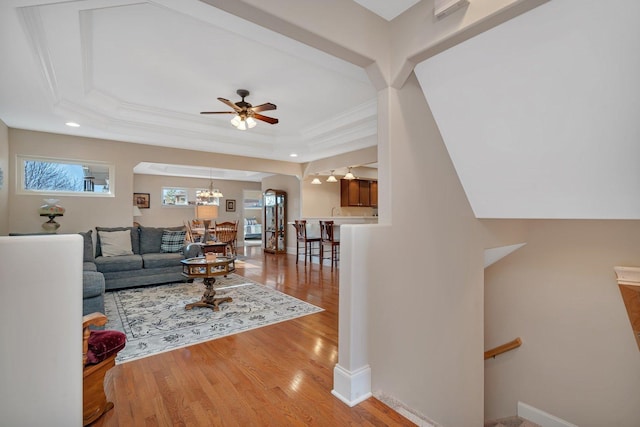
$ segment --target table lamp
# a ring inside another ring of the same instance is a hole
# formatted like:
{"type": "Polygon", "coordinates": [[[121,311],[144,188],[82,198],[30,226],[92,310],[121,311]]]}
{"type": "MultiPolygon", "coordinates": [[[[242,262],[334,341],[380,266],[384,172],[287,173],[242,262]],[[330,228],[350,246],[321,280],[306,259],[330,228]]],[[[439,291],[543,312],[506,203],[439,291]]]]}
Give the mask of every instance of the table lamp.
{"type": "Polygon", "coordinates": [[[195,215],[196,219],[202,220],[204,225],[204,230],[203,243],[209,241],[209,229],[211,220],[217,218],[218,214],[218,206],[214,205],[196,205],[195,215]]]}
{"type": "Polygon", "coordinates": [[[46,231],[50,233],[55,233],[60,226],[60,224],[55,221],[55,217],[62,216],[65,212],[65,208],[64,208],[58,204],[59,200],[55,199],[45,199],[45,204],[41,206],[38,210],[39,216],[46,216],[50,219],[48,221],[42,224],[42,228],[46,231]]]}
{"type": "Polygon", "coordinates": [[[140,224],[136,222],[135,218],[137,217],[141,217],[142,215],[142,213],[137,205],[133,205],[132,208],[132,212],[134,219],[133,223],[134,225],[135,226],[140,224]]]}

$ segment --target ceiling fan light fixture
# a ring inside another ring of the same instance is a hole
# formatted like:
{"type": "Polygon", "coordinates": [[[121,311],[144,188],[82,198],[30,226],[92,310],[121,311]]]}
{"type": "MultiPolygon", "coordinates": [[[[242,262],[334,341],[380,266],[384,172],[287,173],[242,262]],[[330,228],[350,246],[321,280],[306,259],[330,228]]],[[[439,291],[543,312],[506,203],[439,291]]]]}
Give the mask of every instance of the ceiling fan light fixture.
{"type": "Polygon", "coordinates": [[[344,177],[344,179],[351,180],[355,179],[355,177],[351,171],[351,167],[349,167],[348,172],[344,177]]]}
{"type": "Polygon", "coordinates": [[[227,114],[231,113],[235,116],[230,120],[231,124],[239,130],[251,129],[257,125],[257,119],[273,125],[279,123],[278,119],[260,114],[265,111],[277,110],[277,106],[270,102],[265,103],[255,106],[245,101],[245,97],[249,96],[249,91],[245,89],[239,89],[235,92],[243,99],[241,101],[233,103],[227,99],[219,97],[218,100],[233,109],[233,111],[204,111],[199,114],[227,114]]]}
{"type": "Polygon", "coordinates": [[[327,179],[326,181],[332,183],[333,183],[337,182],[337,178],[334,175],[334,170],[331,170],[331,174],[327,179]]]}

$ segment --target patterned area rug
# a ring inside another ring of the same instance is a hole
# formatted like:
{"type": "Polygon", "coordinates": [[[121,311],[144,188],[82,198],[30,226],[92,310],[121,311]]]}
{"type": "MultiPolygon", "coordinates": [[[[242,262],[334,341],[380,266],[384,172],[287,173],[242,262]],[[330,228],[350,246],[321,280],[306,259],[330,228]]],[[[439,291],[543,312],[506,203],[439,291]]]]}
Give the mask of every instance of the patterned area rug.
{"type": "Polygon", "coordinates": [[[204,286],[201,280],[197,280],[193,283],[176,283],[106,292],[105,297],[105,313],[109,320],[105,328],[120,330],[127,335],[127,345],[117,356],[116,363],[120,363],[257,328],[323,311],[318,307],[264,286],[236,274],[231,274],[227,277],[218,277],[215,284],[216,297],[231,297],[233,301],[220,304],[220,311],[196,307],[190,310],[185,309],[186,304],[200,300],[204,291],[204,286]]]}

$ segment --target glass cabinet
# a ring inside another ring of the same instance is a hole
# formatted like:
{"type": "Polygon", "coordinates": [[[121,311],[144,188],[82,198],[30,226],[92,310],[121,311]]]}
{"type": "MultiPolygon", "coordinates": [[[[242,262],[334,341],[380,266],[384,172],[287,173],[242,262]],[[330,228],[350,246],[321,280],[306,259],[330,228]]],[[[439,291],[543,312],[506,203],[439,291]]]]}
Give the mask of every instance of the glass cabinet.
{"type": "Polygon", "coordinates": [[[286,191],[270,189],[264,192],[264,222],[263,227],[265,228],[264,245],[264,251],[270,253],[286,253],[286,232],[287,228],[286,217],[286,191]]]}

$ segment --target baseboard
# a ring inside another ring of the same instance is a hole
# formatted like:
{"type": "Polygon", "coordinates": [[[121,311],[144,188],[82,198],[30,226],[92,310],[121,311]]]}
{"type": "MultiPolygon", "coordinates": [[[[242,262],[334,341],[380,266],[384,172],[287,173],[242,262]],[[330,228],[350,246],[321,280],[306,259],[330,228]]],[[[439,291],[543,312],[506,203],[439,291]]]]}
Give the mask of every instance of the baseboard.
{"type": "Polygon", "coordinates": [[[371,368],[367,365],[354,371],[349,371],[345,369],[338,364],[334,368],[334,386],[332,394],[349,406],[352,407],[372,396],[371,389],[371,368]]]}
{"type": "Polygon", "coordinates": [[[526,419],[543,427],[579,427],[576,425],[571,423],[524,403],[519,401],[517,405],[517,415],[522,418],[526,419]]]}
{"type": "Polygon", "coordinates": [[[374,393],[374,397],[376,398],[394,410],[401,415],[420,427],[443,427],[419,412],[409,407],[402,402],[394,398],[379,391],[374,393]]]}

